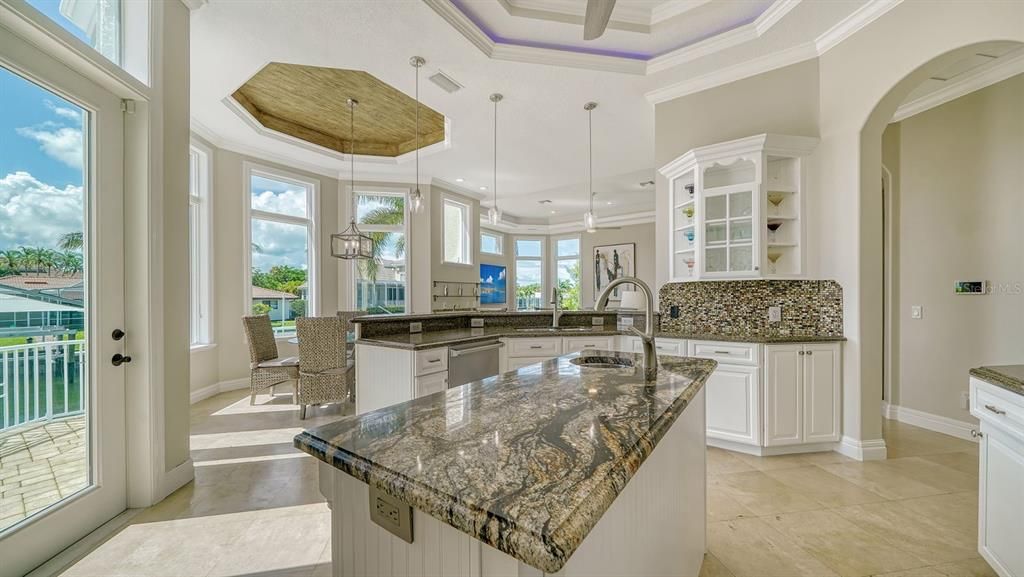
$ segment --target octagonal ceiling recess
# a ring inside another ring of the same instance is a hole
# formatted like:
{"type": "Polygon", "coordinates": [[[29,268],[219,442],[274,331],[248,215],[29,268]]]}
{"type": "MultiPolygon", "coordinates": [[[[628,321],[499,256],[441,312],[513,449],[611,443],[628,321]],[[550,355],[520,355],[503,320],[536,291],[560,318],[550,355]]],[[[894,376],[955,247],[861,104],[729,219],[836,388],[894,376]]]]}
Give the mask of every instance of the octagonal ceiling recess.
{"type": "MultiPolygon", "coordinates": [[[[233,93],[231,97],[265,128],[341,153],[350,153],[349,131],[350,115],[347,98],[355,98],[359,103],[355,113],[355,151],[356,155],[394,157],[416,150],[415,125],[416,100],[364,71],[271,62],[260,70],[233,93]]],[[[441,142],[445,139],[445,119],[443,115],[421,104],[420,111],[420,149],[441,142]]]]}

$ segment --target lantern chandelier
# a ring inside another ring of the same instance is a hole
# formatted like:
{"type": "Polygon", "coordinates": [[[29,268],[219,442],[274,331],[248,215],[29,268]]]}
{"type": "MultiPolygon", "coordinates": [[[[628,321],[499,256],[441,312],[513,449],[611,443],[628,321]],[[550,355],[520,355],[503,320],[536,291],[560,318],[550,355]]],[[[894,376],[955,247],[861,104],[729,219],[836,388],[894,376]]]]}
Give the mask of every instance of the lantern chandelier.
{"type": "MultiPolygon", "coordinates": [[[[353,213],[349,227],[341,233],[331,235],[331,253],[333,257],[349,260],[369,260],[374,258],[374,242],[371,237],[359,230],[356,224],[355,214],[353,213]]],[[[355,109],[358,104],[357,100],[350,97],[347,101],[350,111],[350,190],[354,193],[355,188],[354,183],[354,119],[355,109]]]]}

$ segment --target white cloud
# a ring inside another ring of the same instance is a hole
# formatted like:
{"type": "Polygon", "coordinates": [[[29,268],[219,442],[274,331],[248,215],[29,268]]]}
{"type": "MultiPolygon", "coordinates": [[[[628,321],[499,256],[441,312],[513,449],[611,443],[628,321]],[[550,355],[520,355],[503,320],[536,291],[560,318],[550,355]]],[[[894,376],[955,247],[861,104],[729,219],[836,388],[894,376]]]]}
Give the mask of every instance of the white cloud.
{"type": "Polygon", "coordinates": [[[491,284],[495,281],[492,275],[490,275],[485,279],[481,279],[482,283],[485,284],[491,284]]]}
{"type": "Polygon", "coordinates": [[[503,269],[499,272],[499,280],[504,279],[506,276],[506,271],[507,270],[503,269]]]}
{"type": "Polygon", "coordinates": [[[57,115],[66,119],[81,123],[83,120],[83,115],[82,111],[67,107],[59,106],[48,100],[44,101],[45,106],[57,115]]]}
{"type": "Polygon", "coordinates": [[[252,209],[295,216],[306,216],[306,195],[304,190],[298,189],[287,189],[280,192],[266,190],[252,195],[252,209]]]}
{"type": "Polygon", "coordinates": [[[55,248],[61,236],[67,233],[83,230],[83,191],[81,187],[69,185],[61,189],[40,181],[28,173],[19,171],[0,178],[0,251],[25,246],[35,246],[55,248]]]}
{"type": "Polygon", "coordinates": [[[22,136],[33,139],[39,143],[42,151],[53,158],[73,168],[82,169],[84,159],[82,130],[78,128],[63,127],[55,128],[49,122],[35,127],[17,128],[17,133],[22,136]]]}
{"type": "Polygon", "coordinates": [[[306,254],[307,242],[307,232],[304,226],[253,219],[251,226],[251,232],[252,242],[259,246],[260,250],[252,254],[252,267],[267,272],[273,265],[288,265],[304,269],[308,267],[306,254]]]}

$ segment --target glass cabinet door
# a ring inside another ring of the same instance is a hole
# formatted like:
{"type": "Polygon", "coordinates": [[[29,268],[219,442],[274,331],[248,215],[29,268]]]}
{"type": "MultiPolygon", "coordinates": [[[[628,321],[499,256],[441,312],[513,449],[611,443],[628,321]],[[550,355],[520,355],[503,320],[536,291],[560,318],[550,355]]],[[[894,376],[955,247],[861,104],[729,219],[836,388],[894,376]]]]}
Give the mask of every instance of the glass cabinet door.
{"type": "Polygon", "coordinates": [[[730,276],[734,273],[747,273],[755,271],[754,245],[755,225],[753,185],[749,189],[734,190],[704,197],[705,218],[704,223],[704,272],[714,275],[730,276]]]}

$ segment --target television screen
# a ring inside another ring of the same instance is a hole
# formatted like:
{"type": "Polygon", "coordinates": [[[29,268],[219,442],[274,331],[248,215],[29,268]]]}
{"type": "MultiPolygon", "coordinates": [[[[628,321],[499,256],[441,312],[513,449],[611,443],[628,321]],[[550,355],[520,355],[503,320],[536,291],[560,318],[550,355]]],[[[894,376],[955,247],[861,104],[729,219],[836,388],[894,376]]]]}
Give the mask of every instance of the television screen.
{"type": "Polygon", "coordinates": [[[507,302],[506,291],[506,267],[502,266],[487,264],[480,264],[480,281],[481,285],[480,300],[481,305],[494,304],[504,304],[507,302]]]}

